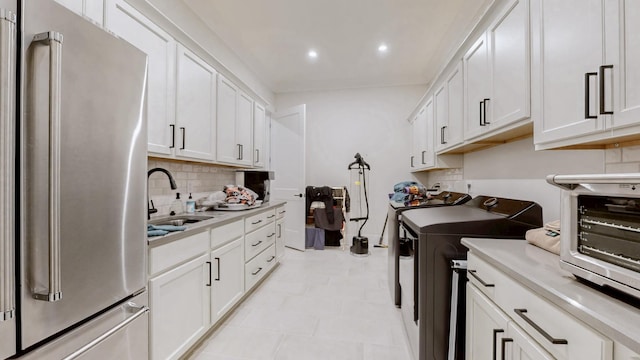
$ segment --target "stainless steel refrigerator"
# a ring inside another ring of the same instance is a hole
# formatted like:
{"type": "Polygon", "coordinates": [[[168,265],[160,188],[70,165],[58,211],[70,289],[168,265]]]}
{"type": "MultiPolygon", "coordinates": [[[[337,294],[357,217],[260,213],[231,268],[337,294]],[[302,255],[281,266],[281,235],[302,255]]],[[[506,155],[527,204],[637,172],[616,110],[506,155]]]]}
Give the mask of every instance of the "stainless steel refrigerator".
{"type": "Polygon", "coordinates": [[[2,139],[0,158],[1,253],[0,296],[0,359],[17,354],[26,359],[86,358],[143,359],[148,357],[148,314],[146,284],[146,244],[145,211],[147,131],[145,113],[147,55],[51,0],[0,0],[0,84],[0,135],[2,139]],[[18,14],[15,24],[9,11],[18,14]]]}

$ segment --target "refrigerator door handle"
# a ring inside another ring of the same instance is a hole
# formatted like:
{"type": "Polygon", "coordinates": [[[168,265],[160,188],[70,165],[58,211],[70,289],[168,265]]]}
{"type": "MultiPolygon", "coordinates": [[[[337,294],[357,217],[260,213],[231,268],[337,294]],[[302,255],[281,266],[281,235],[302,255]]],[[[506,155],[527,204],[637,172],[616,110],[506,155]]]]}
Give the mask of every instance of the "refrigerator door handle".
{"type": "Polygon", "coordinates": [[[6,165],[0,168],[0,176],[7,181],[7,186],[0,190],[0,245],[0,270],[3,278],[0,284],[0,322],[14,318],[15,312],[14,279],[14,233],[13,229],[14,219],[13,215],[14,211],[13,207],[15,190],[13,173],[14,163],[15,106],[15,91],[11,90],[15,87],[15,58],[16,46],[15,42],[16,36],[16,16],[13,12],[0,8],[0,52],[4,56],[0,58],[0,82],[7,91],[3,91],[0,95],[0,145],[3,149],[0,152],[4,156],[0,161],[6,165]]]}
{"type": "Polygon", "coordinates": [[[134,314],[107,331],[84,346],[71,354],[62,359],[65,360],[72,360],[78,358],[93,348],[105,341],[111,336],[137,319],[145,314],[151,310],[148,307],[143,305],[138,305],[132,302],[128,302],[126,306],[130,309],[137,310],[134,314]]]}
{"type": "Polygon", "coordinates": [[[61,282],[60,245],[60,149],[61,106],[62,50],[63,34],[51,31],[35,35],[33,41],[49,47],[50,62],[49,67],[49,265],[49,288],[47,292],[33,294],[35,299],[51,302],[62,300],[61,282]]]}

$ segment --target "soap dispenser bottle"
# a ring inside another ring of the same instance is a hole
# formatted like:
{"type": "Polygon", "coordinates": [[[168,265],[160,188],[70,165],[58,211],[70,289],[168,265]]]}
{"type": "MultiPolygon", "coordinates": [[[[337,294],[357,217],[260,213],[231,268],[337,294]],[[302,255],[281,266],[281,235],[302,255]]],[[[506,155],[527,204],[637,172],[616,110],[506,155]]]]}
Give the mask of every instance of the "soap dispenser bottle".
{"type": "Polygon", "coordinates": [[[186,202],[186,212],[189,213],[195,213],[195,207],[196,203],[193,199],[191,193],[189,193],[189,196],[187,201],[186,202]]]}
{"type": "Polygon", "coordinates": [[[180,198],[180,194],[178,191],[176,194],[176,198],[171,204],[169,209],[170,215],[174,215],[179,214],[184,212],[182,200],[181,202],[180,198]]]}

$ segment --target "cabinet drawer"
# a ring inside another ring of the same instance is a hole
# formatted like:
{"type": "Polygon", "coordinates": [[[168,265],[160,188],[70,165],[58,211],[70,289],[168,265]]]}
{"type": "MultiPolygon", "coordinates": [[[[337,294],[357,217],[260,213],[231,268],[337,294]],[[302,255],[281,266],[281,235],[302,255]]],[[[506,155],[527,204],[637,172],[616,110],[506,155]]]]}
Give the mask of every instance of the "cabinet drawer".
{"type": "Polygon", "coordinates": [[[202,232],[161,246],[149,248],[149,274],[153,275],[183,262],[200,254],[207,252],[209,249],[209,231],[202,232]]]}
{"type": "Polygon", "coordinates": [[[275,208],[267,211],[256,214],[245,218],[245,232],[248,233],[265,225],[270,221],[275,220],[275,208]]]}
{"type": "Polygon", "coordinates": [[[537,295],[526,287],[501,273],[495,285],[495,302],[518,326],[525,330],[540,345],[557,359],[612,359],[612,342],[607,338],[545,299],[537,295]]]}
{"type": "Polygon", "coordinates": [[[284,205],[280,206],[278,206],[275,210],[276,214],[276,218],[279,219],[283,218],[285,216],[286,210],[284,205]]]}
{"type": "Polygon", "coordinates": [[[242,236],[244,232],[244,222],[241,220],[239,220],[234,222],[211,229],[211,248],[214,249],[230,241],[238,238],[242,236]]]}
{"type": "Polygon", "coordinates": [[[246,291],[252,288],[276,263],[275,245],[272,245],[265,250],[245,265],[245,287],[246,291]]]}
{"type": "Polygon", "coordinates": [[[469,281],[473,284],[485,295],[494,301],[496,287],[502,287],[506,278],[506,276],[494,267],[486,262],[480,259],[472,253],[468,253],[468,269],[467,273],[469,281]]]}
{"type": "Polygon", "coordinates": [[[245,235],[245,261],[249,260],[275,242],[275,226],[272,222],[271,225],[263,227],[249,234],[245,235]]]}

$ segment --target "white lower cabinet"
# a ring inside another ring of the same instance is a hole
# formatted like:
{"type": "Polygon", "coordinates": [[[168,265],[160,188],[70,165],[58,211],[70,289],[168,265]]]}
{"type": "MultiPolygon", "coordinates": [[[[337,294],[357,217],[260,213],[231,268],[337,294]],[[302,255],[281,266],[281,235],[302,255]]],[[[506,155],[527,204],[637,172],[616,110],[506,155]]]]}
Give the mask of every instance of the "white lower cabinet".
{"type": "Polygon", "coordinates": [[[613,344],[611,340],[555,305],[543,298],[492,266],[469,253],[468,260],[469,277],[467,301],[466,348],[468,359],[552,359],[611,360],[613,356],[613,344]],[[504,356],[496,357],[492,354],[501,354],[504,348],[504,356]]]}
{"type": "Polygon", "coordinates": [[[209,280],[209,255],[205,254],[154,278],[149,281],[150,301],[150,353],[152,359],[176,359],[194,344],[209,329],[210,321],[210,290],[208,286],[209,280]]]}
{"type": "Polygon", "coordinates": [[[212,275],[211,284],[211,322],[214,323],[229,311],[240,299],[244,293],[244,259],[243,255],[244,240],[240,238],[211,252],[212,275]]]}

